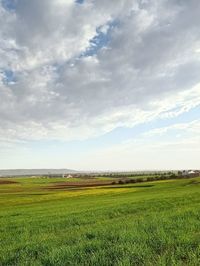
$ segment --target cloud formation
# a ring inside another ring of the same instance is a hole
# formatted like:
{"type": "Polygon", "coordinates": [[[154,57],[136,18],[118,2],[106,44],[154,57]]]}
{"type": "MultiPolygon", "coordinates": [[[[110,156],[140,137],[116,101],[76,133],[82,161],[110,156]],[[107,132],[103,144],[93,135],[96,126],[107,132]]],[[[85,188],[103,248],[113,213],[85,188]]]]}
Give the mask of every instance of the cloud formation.
{"type": "Polygon", "coordinates": [[[0,139],[6,139],[10,141],[49,139],[62,139],[66,140],[81,139],[102,134],[120,126],[131,126],[161,117],[174,116],[200,105],[200,78],[199,74],[200,64],[200,2],[196,0],[187,1],[145,0],[119,0],[117,6],[114,0],[109,1],[99,0],[86,0],[81,3],[71,0],[47,0],[39,1],[15,0],[12,8],[5,4],[6,0],[0,3],[0,81],[0,139]]]}

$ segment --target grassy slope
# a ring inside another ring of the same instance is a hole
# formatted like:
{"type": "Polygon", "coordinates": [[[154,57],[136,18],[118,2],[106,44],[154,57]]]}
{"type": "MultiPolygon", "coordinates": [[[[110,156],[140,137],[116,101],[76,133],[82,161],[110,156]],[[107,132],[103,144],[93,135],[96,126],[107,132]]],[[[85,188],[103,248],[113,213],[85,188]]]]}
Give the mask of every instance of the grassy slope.
{"type": "Polygon", "coordinates": [[[103,187],[73,190],[50,191],[44,188],[50,183],[58,180],[40,179],[16,179],[20,184],[0,185],[0,237],[1,241],[0,256],[0,265],[134,265],[200,265],[200,177],[189,180],[178,180],[162,181],[114,187],[103,187]]]}

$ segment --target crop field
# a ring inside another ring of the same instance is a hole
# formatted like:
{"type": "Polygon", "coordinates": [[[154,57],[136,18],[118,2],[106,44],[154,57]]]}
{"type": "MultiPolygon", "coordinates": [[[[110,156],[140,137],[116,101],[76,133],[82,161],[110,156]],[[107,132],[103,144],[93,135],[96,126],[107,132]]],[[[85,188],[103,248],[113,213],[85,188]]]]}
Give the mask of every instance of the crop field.
{"type": "Polygon", "coordinates": [[[81,180],[77,178],[64,179],[60,178],[20,178],[0,179],[0,265],[49,265],[74,265],[117,265],[121,266],[128,265],[200,265],[200,178],[166,180],[131,184],[119,184],[111,185],[109,178],[101,178],[81,180]]]}

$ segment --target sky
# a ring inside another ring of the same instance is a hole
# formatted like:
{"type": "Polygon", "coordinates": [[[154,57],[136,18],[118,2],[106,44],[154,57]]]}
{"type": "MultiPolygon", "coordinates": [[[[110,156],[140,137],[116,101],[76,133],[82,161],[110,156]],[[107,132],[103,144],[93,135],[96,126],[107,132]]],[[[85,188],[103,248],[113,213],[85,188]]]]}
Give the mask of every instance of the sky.
{"type": "Polygon", "coordinates": [[[118,171],[141,170],[200,169],[200,0],[194,0],[50,0],[0,0],[0,169],[33,168],[64,168],[80,170],[114,170],[118,171]]]}

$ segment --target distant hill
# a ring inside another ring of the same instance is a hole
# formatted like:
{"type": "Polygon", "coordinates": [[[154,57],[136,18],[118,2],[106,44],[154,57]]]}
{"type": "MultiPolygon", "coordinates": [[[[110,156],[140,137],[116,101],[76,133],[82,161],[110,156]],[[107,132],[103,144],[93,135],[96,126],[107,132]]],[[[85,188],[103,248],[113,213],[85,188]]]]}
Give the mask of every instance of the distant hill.
{"type": "Polygon", "coordinates": [[[10,170],[0,170],[0,177],[17,176],[31,176],[48,175],[59,175],[71,173],[75,173],[76,172],[75,170],[67,169],[14,169],[10,170]]]}

